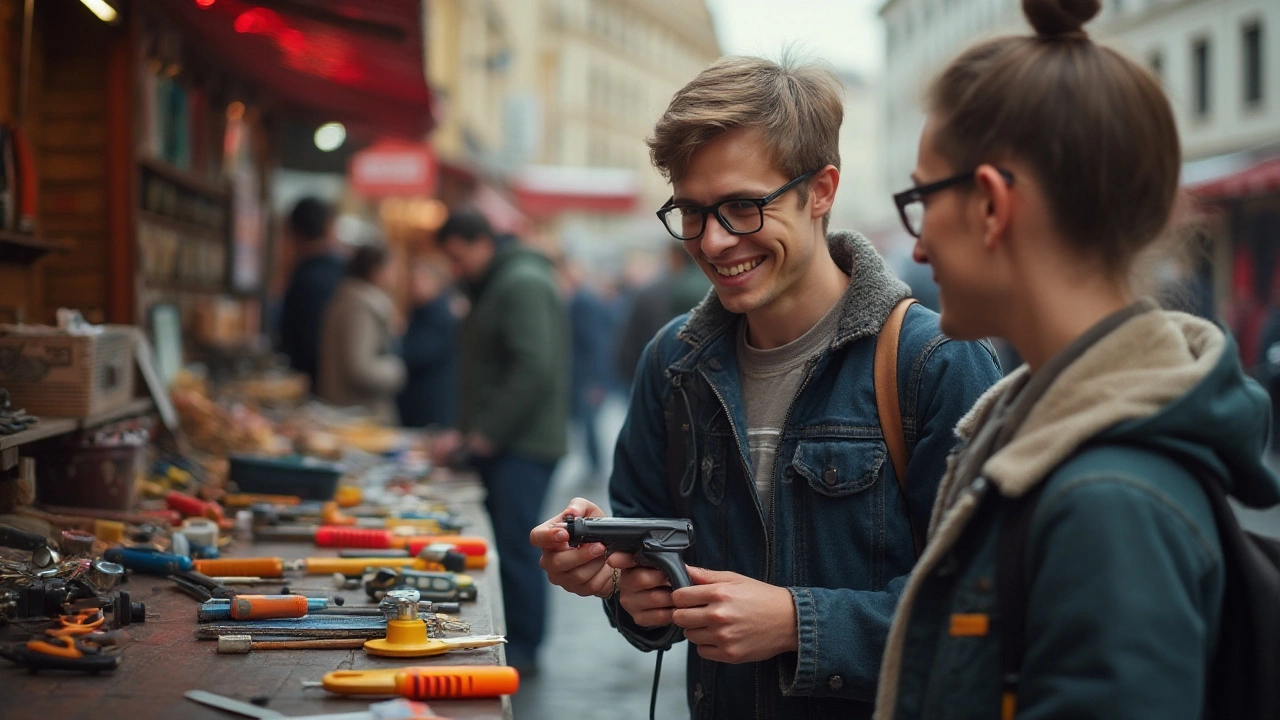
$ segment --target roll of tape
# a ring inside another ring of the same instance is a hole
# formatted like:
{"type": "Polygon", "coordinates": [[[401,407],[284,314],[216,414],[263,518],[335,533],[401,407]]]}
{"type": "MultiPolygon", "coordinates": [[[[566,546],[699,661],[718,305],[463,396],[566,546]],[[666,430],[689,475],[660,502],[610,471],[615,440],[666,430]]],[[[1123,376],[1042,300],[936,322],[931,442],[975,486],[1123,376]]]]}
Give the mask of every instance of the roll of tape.
{"type": "Polygon", "coordinates": [[[183,521],[182,530],[192,544],[205,546],[216,547],[218,542],[218,525],[208,518],[192,517],[183,521]]]}

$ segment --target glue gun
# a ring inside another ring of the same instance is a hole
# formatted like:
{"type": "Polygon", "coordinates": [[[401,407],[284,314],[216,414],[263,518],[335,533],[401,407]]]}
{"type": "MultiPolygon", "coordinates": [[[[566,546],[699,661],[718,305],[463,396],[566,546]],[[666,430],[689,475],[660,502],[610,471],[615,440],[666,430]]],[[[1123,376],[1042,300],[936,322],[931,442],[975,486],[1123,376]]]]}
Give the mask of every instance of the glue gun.
{"type": "Polygon", "coordinates": [[[695,540],[691,521],[687,519],[637,518],[583,518],[567,515],[563,518],[569,535],[569,545],[575,547],[588,543],[598,542],[604,544],[609,552],[619,551],[633,554],[640,565],[663,570],[674,590],[692,585],[682,554],[695,540]]]}

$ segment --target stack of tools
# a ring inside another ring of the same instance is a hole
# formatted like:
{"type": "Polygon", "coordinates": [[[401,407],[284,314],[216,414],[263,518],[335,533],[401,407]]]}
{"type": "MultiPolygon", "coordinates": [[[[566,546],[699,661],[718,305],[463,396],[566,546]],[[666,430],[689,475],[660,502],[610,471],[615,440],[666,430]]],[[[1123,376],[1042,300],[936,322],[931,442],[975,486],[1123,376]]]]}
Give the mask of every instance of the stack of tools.
{"type": "Polygon", "coordinates": [[[61,551],[44,536],[6,526],[0,526],[0,618],[20,628],[30,628],[30,621],[48,620],[48,627],[36,628],[37,636],[16,644],[0,647],[0,655],[34,673],[50,669],[98,674],[120,666],[119,648],[129,639],[122,628],[146,621],[146,605],[133,602],[127,591],[113,591],[123,576],[125,568],[96,556],[99,540],[93,535],[76,529],[61,532],[61,551]]]}
{"type": "Polygon", "coordinates": [[[15,434],[34,426],[39,422],[37,417],[27,414],[24,409],[12,409],[8,390],[0,388],[0,435],[6,435],[15,434]]]}

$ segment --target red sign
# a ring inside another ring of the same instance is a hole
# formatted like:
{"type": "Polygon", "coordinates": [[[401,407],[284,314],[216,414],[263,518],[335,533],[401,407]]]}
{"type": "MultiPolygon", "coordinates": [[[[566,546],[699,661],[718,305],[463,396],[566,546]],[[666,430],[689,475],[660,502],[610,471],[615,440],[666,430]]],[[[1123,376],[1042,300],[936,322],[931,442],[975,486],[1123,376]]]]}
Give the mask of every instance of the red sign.
{"type": "Polygon", "coordinates": [[[429,145],[395,141],[381,141],[353,155],[349,165],[349,178],[353,192],[366,197],[431,196],[435,191],[438,178],[438,162],[429,145]]]}

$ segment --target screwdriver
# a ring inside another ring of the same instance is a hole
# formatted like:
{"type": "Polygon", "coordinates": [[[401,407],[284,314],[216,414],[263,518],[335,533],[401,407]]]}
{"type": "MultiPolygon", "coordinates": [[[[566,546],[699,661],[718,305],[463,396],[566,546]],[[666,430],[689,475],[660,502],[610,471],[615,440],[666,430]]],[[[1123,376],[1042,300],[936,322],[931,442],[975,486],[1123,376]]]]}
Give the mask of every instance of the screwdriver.
{"type": "Polygon", "coordinates": [[[118,564],[128,569],[139,573],[164,576],[191,570],[193,561],[188,557],[162,552],[148,545],[138,547],[115,547],[107,549],[103,555],[105,561],[118,564]]]}
{"type": "Polygon", "coordinates": [[[519,674],[514,668],[503,666],[425,666],[362,671],[348,670],[327,673],[320,682],[304,682],[304,686],[320,686],[332,693],[346,695],[398,695],[414,700],[425,700],[459,698],[484,698],[515,694],[519,687],[519,674]]]}
{"type": "Polygon", "coordinates": [[[465,555],[483,555],[487,553],[488,546],[484,538],[458,535],[427,535],[405,536],[386,529],[331,526],[322,526],[316,529],[314,539],[317,547],[346,548],[408,548],[410,555],[416,555],[423,547],[436,544],[452,545],[459,552],[465,555]]]}
{"type": "Polygon", "coordinates": [[[283,618],[300,618],[308,614],[328,608],[330,602],[325,598],[310,598],[299,595],[239,595],[230,599],[210,599],[200,604],[197,611],[197,617],[200,622],[212,622],[230,619],[243,620],[278,619],[283,618]]]}
{"type": "MultiPolygon", "coordinates": [[[[425,549],[428,556],[451,560],[447,565],[443,562],[414,557],[356,558],[338,558],[328,557],[306,558],[287,562],[280,557],[234,558],[194,561],[194,569],[206,575],[217,577],[238,577],[283,578],[286,571],[299,571],[313,575],[331,575],[335,573],[346,575],[361,575],[366,569],[380,567],[443,571],[451,566],[457,568],[456,558],[438,554],[433,549],[425,549]]],[[[464,556],[463,567],[484,567],[487,562],[486,556],[464,556]]]]}

